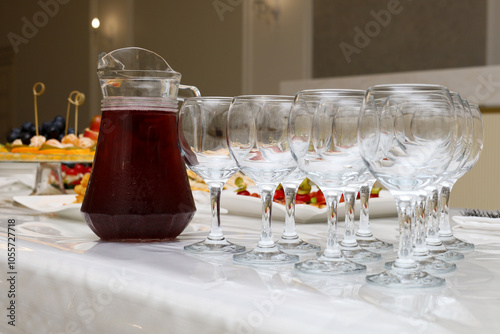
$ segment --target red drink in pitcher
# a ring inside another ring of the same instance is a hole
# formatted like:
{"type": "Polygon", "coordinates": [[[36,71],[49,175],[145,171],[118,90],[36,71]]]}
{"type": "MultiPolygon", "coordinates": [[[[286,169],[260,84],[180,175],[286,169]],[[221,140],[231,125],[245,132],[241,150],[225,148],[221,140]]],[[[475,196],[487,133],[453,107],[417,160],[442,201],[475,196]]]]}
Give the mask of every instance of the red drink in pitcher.
{"type": "Polygon", "coordinates": [[[175,110],[162,108],[146,107],[127,110],[123,106],[117,109],[109,108],[103,109],[101,125],[93,168],[81,211],[88,225],[102,240],[145,240],[173,239],[183,231],[192,218],[196,210],[186,173],[185,165],[178,148],[175,110]]]}

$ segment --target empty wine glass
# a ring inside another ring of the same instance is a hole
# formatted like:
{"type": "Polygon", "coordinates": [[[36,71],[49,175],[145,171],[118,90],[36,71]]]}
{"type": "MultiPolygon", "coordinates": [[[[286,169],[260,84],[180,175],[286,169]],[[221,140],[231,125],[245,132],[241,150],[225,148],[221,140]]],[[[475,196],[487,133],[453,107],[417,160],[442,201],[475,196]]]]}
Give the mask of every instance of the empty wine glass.
{"type": "Polygon", "coordinates": [[[205,240],[184,247],[185,251],[196,253],[236,253],[245,251],[245,247],[231,243],[224,237],[220,223],[220,197],[224,185],[231,176],[238,171],[238,167],[231,157],[227,148],[226,129],[227,113],[233,98],[227,97],[196,97],[186,99],[179,112],[178,129],[179,146],[186,165],[193,171],[203,178],[209,189],[212,215],[210,232],[205,240]]]}
{"type": "Polygon", "coordinates": [[[455,149],[456,131],[454,108],[451,96],[447,88],[435,85],[380,85],[371,87],[367,90],[361,115],[358,138],[360,143],[360,152],[368,168],[381,184],[390,190],[396,201],[400,226],[398,257],[390,269],[382,273],[366,276],[367,282],[380,286],[402,288],[436,287],[444,284],[445,280],[434,276],[421,270],[413,256],[413,241],[412,228],[415,218],[415,209],[418,198],[426,195],[426,187],[435,183],[445,171],[451,160],[455,149]]]}
{"type": "MultiPolygon", "coordinates": [[[[456,122],[457,138],[455,151],[451,161],[442,177],[442,180],[438,182],[440,185],[448,179],[456,174],[466,162],[471,150],[473,116],[469,106],[463,100],[458,92],[451,92],[453,102],[456,116],[456,122]]],[[[425,232],[426,238],[422,248],[426,253],[433,256],[437,259],[448,261],[456,261],[464,259],[464,254],[447,249],[438,237],[439,229],[439,221],[437,218],[438,202],[436,199],[437,195],[437,191],[435,187],[429,187],[426,201],[427,205],[432,207],[426,208],[427,213],[425,217],[426,228],[425,232]]]]}
{"type": "Polygon", "coordinates": [[[262,264],[267,265],[293,263],[299,260],[298,256],[280,251],[273,240],[271,225],[271,219],[273,195],[278,184],[286,178],[297,166],[291,154],[287,138],[288,128],[288,118],[294,97],[286,96],[267,96],[239,96],[234,98],[228,113],[227,132],[228,147],[231,155],[242,172],[252,179],[258,187],[262,203],[262,225],[259,242],[252,251],[241,254],[234,254],[233,259],[237,262],[258,265],[262,264]]]}
{"type": "Polygon", "coordinates": [[[369,215],[369,200],[373,186],[376,180],[367,169],[360,180],[362,184],[359,189],[360,203],[361,208],[360,209],[359,225],[356,234],[356,239],[359,246],[370,251],[380,253],[389,252],[393,250],[393,244],[377,239],[373,234],[370,226],[369,215]]]}
{"type": "MultiPolygon", "coordinates": [[[[456,270],[456,265],[447,261],[456,261],[464,259],[463,254],[447,250],[437,237],[438,227],[434,219],[433,221],[436,201],[434,201],[436,183],[431,183],[425,188],[426,194],[418,197],[416,201],[415,221],[413,235],[414,239],[413,257],[417,262],[421,269],[432,274],[437,274],[448,273],[456,270]]],[[[452,158],[447,168],[440,178],[437,182],[438,183],[459,168],[467,153],[468,144],[468,131],[467,122],[472,121],[472,117],[468,110],[464,108],[463,102],[459,94],[455,92],[450,92],[454,106],[456,135],[455,148],[452,158]]],[[[392,263],[387,263],[385,267],[390,267],[392,263]]]]}
{"type": "Polygon", "coordinates": [[[297,234],[295,226],[295,204],[297,191],[300,185],[305,180],[305,173],[298,168],[297,168],[281,182],[284,191],[286,211],[284,230],[280,238],[276,243],[279,249],[285,252],[293,254],[300,254],[320,251],[321,247],[302,240],[297,234]]]}
{"type": "Polygon", "coordinates": [[[296,264],[295,268],[301,272],[319,274],[334,275],[365,272],[366,266],[348,260],[343,254],[338,238],[337,225],[338,221],[337,208],[340,197],[348,185],[356,181],[360,174],[365,168],[359,154],[357,137],[358,119],[364,91],[350,90],[307,90],[297,93],[290,116],[289,138],[291,149],[300,169],[305,172],[306,176],[322,190],[326,200],[328,225],[326,246],[325,250],[314,259],[310,259],[296,264]]]}
{"type": "MultiPolygon", "coordinates": [[[[464,255],[460,253],[448,250],[443,245],[437,236],[438,230],[434,212],[438,209],[432,205],[437,205],[434,200],[436,185],[432,183],[425,188],[426,195],[418,196],[416,200],[414,225],[413,232],[413,252],[412,256],[422,270],[431,274],[442,274],[452,272],[456,270],[456,265],[452,263],[447,263],[450,261],[456,261],[464,259],[464,255]]],[[[454,104],[455,122],[456,128],[456,142],[454,153],[450,163],[445,171],[437,182],[438,183],[459,168],[468,152],[469,145],[467,145],[469,140],[467,123],[472,121],[472,115],[464,107],[463,102],[459,94],[455,92],[451,92],[452,100],[454,104]]],[[[385,267],[391,269],[393,262],[387,262],[385,267]]]]}
{"type": "Polygon", "coordinates": [[[469,107],[473,117],[472,122],[471,137],[470,146],[471,144],[470,152],[459,170],[453,175],[451,175],[442,182],[442,186],[439,193],[439,205],[440,209],[439,226],[439,238],[443,244],[447,249],[462,252],[466,252],[474,250],[474,245],[461,240],[453,236],[451,229],[449,218],[449,199],[453,185],[464,175],[471,170],[478,160],[483,148],[483,121],[479,106],[464,99],[465,108],[469,107]]]}

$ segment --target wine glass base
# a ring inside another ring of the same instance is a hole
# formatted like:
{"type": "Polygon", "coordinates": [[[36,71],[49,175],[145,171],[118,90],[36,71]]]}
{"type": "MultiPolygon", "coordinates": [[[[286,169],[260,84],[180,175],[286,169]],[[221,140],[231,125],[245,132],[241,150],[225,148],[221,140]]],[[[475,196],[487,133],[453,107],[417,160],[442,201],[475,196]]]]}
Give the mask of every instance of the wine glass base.
{"type": "MultiPolygon", "coordinates": [[[[456,271],[456,264],[443,261],[435,258],[431,256],[417,257],[415,255],[414,259],[418,265],[419,269],[430,274],[443,274],[450,273],[456,271]]],[[[384,264],[386,269],[392,269],[394,262],[388,262],[384,264]]]]}
{"type": "Polygon", "coordinates": [[[445,284],[445,279],[433,276],[430,274],[419,269],[402,269],[394,267],[386,271],[378,274],[366,276],[366,282],[375,285],[390,288],[401,288],[405,289],[410,288],[432,288],[441,286],[445,284]]]}
{"type": "Polygon", "coordinates": [[[315,259],[311,259],[295,264],[295,269],[303,273],[311,274],[328,275],[340,275],[349,274],[364,273],[366,270],[366,266],[364,265],[352,262],[344,258],[343,256],[330,258],[322,255],[315,259]]]}
{"type": "Polygon", "coordinates": [[[312,253],[320,251],[321,247],[304,241],[297,237],[293,239],[287,239],[283,238],[279,239],[276,243],[278,249],[286,253],[295,254],[299,254],[312,253]]]}
{"type": "Polygon", "coordinates": [[[373,237],[365,237],[357,236],[356,240],[359,246],[364,249],[373,252],[378,253],[382,253],[389,252],[393,251],[393,244],[382,241],[372,236],[373,237]]]}
{"type": "Polygon", "coordinates": [[[444,237],[440,236],[439,238],[443,244],[446,249],[459,252],[470,252],[474,251],[474,244],[463,241],[453,236],[448,236],[444,237]]]}
{"type": "Polygon", "coordinates": [[[247,249],[243,246],[237,245],[232,243],[228,241],[224,238],[224,239],[216,241],[206,239],[203,241],[188,245],[184,247],[184,251],[191,253],[217,254],[242,253],[247,249]]]}
{"type": "Polygon", "coordinates": [[[447,250],[448,251],[437,251],[429,250],[429,254],[435,258],[443,261],[450,262],[454,262],[464,260],[465,256],[461,253],[459,252],[447,250]]]}
{"type": "Polygon", "coordinates": [[[279,250],[277,246],[266,248],[261,247],[257,246],[257,247],[250,251],[245,253],[232,255],[235,262],[252,265],[272,265],[289,264],[294,263],[299,261],[299,256],[285,253],[279,250]]]}
{"type": "Polygon", "coordinates": [[[382,258],[380,254],[369,251],[364,249],[359,246],[351,247],[341,246],[341,251],[344,257],[349,260],[358,263],[370,263],[379,261],[382,258]]]}

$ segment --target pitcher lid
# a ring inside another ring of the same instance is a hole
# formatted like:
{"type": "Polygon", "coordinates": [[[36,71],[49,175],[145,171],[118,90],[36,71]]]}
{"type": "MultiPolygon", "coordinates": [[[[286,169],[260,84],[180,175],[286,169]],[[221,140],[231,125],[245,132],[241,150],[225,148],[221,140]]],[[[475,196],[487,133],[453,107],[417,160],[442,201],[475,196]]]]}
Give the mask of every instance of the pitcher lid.
{"type": "Polygon", "coordinates": [[[180,80],[181,74],[173,70],[163,57],[152,51],[138,47],[127,47],[114,50],[108,53],[102,53],[99,55],[97,71],[100,78],[112,76],[119,76],[123,75],[135,77],[152,77],[176,79],[180,80]]]}

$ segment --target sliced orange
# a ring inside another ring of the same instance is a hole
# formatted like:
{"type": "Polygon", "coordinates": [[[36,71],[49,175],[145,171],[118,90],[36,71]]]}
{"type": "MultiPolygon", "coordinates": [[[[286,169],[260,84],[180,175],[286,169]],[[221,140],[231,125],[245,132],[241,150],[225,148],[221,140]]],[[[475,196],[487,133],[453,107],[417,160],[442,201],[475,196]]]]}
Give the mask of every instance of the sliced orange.
{"type": "Polygon", "coordinates": [[[65,154],[65,150],[63,149],[45,149],[43,150],[39,150],[38,152],[39,154],[52,155],[61,155],[65,154]]]}
{"type": "Polygon", "coordinates": [[[88,149],[67,149],[69,150],[65,150],[65,154],[70,155],[85,155],[90,154],[90,150],[88,149]]]}
{"type": "Polygon", "coordinates": [[[39,148],[37,147],[16,147],[11,150],[12,153],[37,153],[39,150],[39,148]]]}

